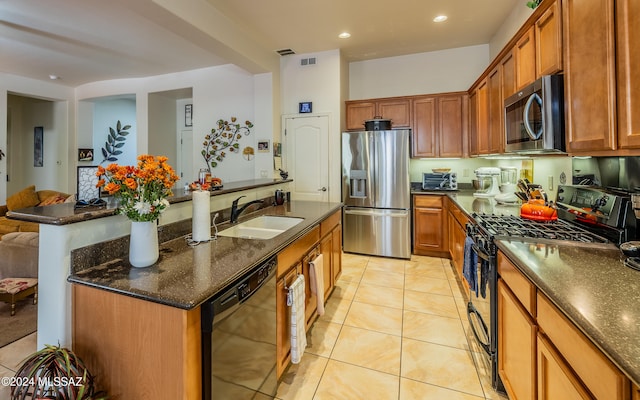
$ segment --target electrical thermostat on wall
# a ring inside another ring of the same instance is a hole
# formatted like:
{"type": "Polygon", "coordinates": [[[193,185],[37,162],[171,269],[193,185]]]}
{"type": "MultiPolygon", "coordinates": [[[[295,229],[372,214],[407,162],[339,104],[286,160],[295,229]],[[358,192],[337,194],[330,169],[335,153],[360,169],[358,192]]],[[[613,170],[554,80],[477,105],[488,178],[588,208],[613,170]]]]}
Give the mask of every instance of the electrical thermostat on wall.
{"type": "Polygon", "coordinates": [[[299,113],[311,113],[312,111],[312,102],[300,102],[299,105],[299,113]]]}

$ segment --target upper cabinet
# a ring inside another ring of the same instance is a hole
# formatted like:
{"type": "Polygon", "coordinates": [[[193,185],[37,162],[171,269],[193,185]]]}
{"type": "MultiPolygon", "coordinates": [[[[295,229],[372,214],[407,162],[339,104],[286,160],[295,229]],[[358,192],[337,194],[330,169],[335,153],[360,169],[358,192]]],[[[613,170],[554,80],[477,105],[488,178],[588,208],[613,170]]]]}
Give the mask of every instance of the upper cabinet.
{"type": "MultiPolygon", "coordinates": [[[[617,146],[616,133],[616,73],[614,0],[588,1],[564,0],[563,7],[565,62],[565,85],[567,146],[569,152],[587,152],[603,150],[615,150],[617,146]]],[[[639,54],[635,48],[636,68],[639,54]]]]}
{"type": "Polygon", "coordinates": [[[514,49],[516,60],[516,77],[517,91],[534,82],[536,78],[536,53],[534,27],[531,27],[517,42],[514,49]]]}
{"type": "Polygon", "coordinates": [[[475,156],[501,153],[504,133],[504,123],[503,121],[504,109],[502,77],[502,67],[498,65],[471,91],[469,104],[470,126],[469,144],[470,154],[475,156]]]}
{"type": "Polygon", "coordinates": [[[400,97],[398,98],[392,98],[346,101],[346,129],[352,131],[357,131],[364,130],[364,125],[365,121],[379,117],[383,119],[391,119],[391,124],[393,129],[400,128],[409,128],[411,124],[410,103],[410,98],[406,97],[400,97]]]}
{"type": "Polygon", "coordinates": [[[467,155],[468,97],[467,92],[453,92],[449,93],[363,100],[346,102],[346,126],[348,130],[364,131],[364,121],[378,117],[391,120],[392,129],[412,129],[412,141],[411,156],[416,158],[429,157],[438,157],[459,158],[467,155]]]}
{"type": "Polygon", "coordinates": [[[376,115],[376,103],[372,101],[346,101],[346,130],[364,130],[364,121],[371,119],[376,115]]]}
{"type": "Polygon", "coordinates": [[[425,96],[414,97],[412,103],[413,118],[412,129],[412,157],[463,157],[466,152],[464,145],[466,141],[468,99],[465,93],[425,96]]]}
{"type": "Polygon", "coordinates": [[[500,66],[502,70],[502,90],[503,98],[507,98],[516,92],[516,78],[515,61],[514,52],[515,51],[511,50],[503,56],[500,62],[500,66]]]}
{"type": "Polygon", "coordinates": [[[536,76],[538,77],[558,72],[563,69],[562,56],[562,27],[561,8],[558,0],[553,3],[542,15],[536,22],[534,26],[535,33],[536,59],[536,76]]]}
{"type": "Polygon", "coordinates": [[[633,34],[632,30],[640,27],[640,3],[636,0],[618,0],[616,4],[616,29],[617,78],[618,102],[617,106],[618,140],[619,147],[623,149],[632,148],[640,148],[640,92],[637,88],[640,88],[640,37],[637,33],[633,34]]]}

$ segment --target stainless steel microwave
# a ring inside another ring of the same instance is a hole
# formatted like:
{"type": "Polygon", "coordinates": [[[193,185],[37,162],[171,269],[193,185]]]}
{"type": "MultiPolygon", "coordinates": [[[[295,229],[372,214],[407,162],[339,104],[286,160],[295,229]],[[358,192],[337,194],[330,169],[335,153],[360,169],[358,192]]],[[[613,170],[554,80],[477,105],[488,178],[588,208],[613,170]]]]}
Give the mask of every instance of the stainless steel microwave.
{"type": "Polygon", "coordinates": [[[530,85],[519,91],[505,100],[505,153],[565,153],[564,110],[564,92],[562,75],[545,75],[540,78],[530,85]]]}

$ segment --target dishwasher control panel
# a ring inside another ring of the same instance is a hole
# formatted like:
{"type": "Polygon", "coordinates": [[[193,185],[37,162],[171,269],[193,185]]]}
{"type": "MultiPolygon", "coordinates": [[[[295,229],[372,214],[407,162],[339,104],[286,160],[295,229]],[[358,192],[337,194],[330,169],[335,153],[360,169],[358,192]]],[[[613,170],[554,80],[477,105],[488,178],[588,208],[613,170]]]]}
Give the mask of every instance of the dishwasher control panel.
{"type": "Polygon", "coordinates": [[[272,258],[255,269],[236,286],[236,292],[240,303],[252,295],[257,290],[261,287],[264,281],[268,279],[277,266],[277,262],[275,258],[272,258]]]}

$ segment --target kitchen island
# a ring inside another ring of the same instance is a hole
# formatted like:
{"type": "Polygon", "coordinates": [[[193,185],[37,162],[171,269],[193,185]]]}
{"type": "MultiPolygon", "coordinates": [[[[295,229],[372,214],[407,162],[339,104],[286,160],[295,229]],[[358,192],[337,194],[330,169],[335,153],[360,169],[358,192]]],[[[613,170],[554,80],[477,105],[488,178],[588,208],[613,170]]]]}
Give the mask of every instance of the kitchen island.
{"type": "MultiPolygon", "coordinates": [[[[6,217],[39,223],[38,273],[39,289],[37,348],[42,348],[47,344],[60,344],[68,347],[72,345],[71,322],[71,285],[67,280],[74,264],[74,271],[80,263],[84,267],[93,266],[114,258],[129,243],[110,248],[103,247],[83,260],[76,260],[71,255],[78,249],[119,238],[127,237],[130,231],[130,223],[125,216],[116,214],[116,204],[109,200],[105,208],[84,208],[74,209],[74,204],[59,204],[43,207],[33,207],[11,211],[6,217]]],[[[275,189],[289,190],[290,180],[258,179],[236,182],[225,182],[224,187],[211,193],[211,210],[221,212],[218,221],[227,219],[232,201],[241,195],[246,196],[245,201],[273,198],[275,189]]],[[[192,211],[191,192],[179,189],[174,191],[174,196],[169,198],[170,206],[159,218],[159,238],[162,243],[190,232],[192,211]]]]}
{"type": "MultiPolygon", "coordinates": [[[[277,255],[280,270],[281,255],[315,233],[318,240],[323,237],[333,238],[333,230],[339,231],[341,203],[293,201],[279,206],[270,206],[240,217],[239,222],[263,215],[303,218],[303,221],[271,239],[263,240],[219,236],[214,240],[190,246],[182,236],[161,244],[159,261],[151,267],[139,269],[131,267],[126,258],[117,258],[92,266],[81,265],[67,278],[73,285],[73,348],[99,378],[99,385],[111,394],[126,398],[200,399],[202,383],[201,304],[217,294],[257,265],[277,255]]],[[[334,278],[334,260],[332,243],[325,247],[324,241],[311,244],[328,251],[325,266],[331,273],[325,273],[325,280],[334,278]]],[[[76,250],[93,254],[96,247],[114,248],[113,243],[106,243],[76,250]]],[[[273,324],[260,329],[273,330],[275,343],[276,319],[284,318],[274,310],[273,324]]],[[[225,229],[229,223],[219,224],[219,230],[225,229]]],[[[273,290],[274,304],[277,295],[274,283],[273,290]]],[[[80,261],[87,258],[82,256],[74,259],[80,261]]],[[[277,362],[274,352],[273,366],[277,362]]]]}

